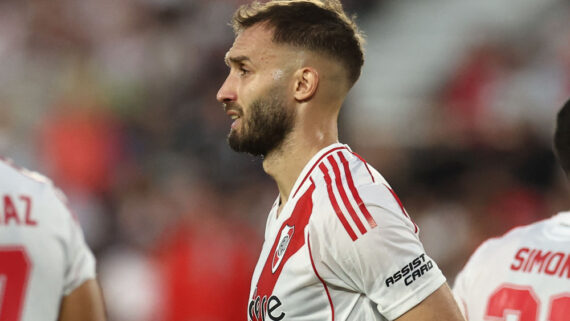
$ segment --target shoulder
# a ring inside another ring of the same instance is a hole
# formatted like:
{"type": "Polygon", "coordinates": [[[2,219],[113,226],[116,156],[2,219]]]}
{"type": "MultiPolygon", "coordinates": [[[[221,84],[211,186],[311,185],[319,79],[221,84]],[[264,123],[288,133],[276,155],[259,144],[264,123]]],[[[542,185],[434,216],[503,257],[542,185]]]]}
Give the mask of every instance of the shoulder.
{"type": "Polygon", "coordinates": [[[358,203],[381,203],[384,198],[393,199],[391,189],[385,179],[371,166],[361,157],[348,149],[341,149],[329,155],[316,164],[316,169],[311,176],[312,181],[315,183],[317,196],[334,201],[333,197],[342,201],[347,198],[353,199],[358,203]]]}
{"type": "Polygon", "coordinates": [[[12,160],[0,157],[0,178],[3,184],[0,184],[0,196],[5,197],[20,197],[25,196],[32,200],[36,208],[41,207],[43,212],[47,212],[53,210],[60,212],[67,212],[66,198],[62,191],[56,187],[50,179],[44,175],[17,165],[12,160]]]}
{"type": "MultiPolygon", "coordinates": [[[[314,197],[316,210],[314,214],[315,219],[324,218],[331,220],[338,219],[344,224],[342,216],[347,216],[347,221],[358,217],[366,223],[378,219],[375,215],[393,215],[400,219],[406,220],[408,216],[402,203],[395,192],[381,174],[357,154],[347,149],[341,149],[327,156],[318,163],[311,177],[316,187],[314,197]],[[337,214],[331,216],[331,212],[337,214]]],[[[358,221],[354,221],[355,225],[360,225],[358,221]]]]}
{"type": "Polygon", "coordinates": [[[520,247],[520,244],[528,240],[536,235],[536,230],[541,228],[548,220],[543,220],[527,225],[514,227],[502,235],[484,240],[474,251],[468,260],[463,270],[480,270],[480,266],[486,266],[487,262],[501,261],[507,258],[510,258],[514,249],[520,247]]]}
{"type": "Polygon", "coordinates": [[[39,173],[20,166],[16,164],[13,160],[6,158],[0,157],[0,174],[3,178],[5,180],[4,183],[13,184],[25,184],[29,186],[51,184],[51,181],[45,176],[39,173]]]}
{"type": "Polygon", "coordinates": [[[490,250],[490,248],[497,246],[504,246],[507,244],[515,242],[517,243],[523,240],[529,239],[527,238],[531,236],[533,237],[536,236],[536,232],[543,229],[547,226],[553,223],[553,217],[534,222],[530,224],[524,225],[515,226],[503,234],[499,236],[491,238],[485,241],[481,246],[485,245],[484,250],[490,250]]]}
{"type": "Polygon", "coordinates": [[[502,248],[507,244],[512,241],[524,237],[528,232],[531,228],[530,224],[526,226],[521,226],[515,227],[508,231],[504,234],[499,236],[489,238],[485,240],[476,248],[471,257],[469,261],[474,261],[493,253],[496,253],[498,249],[502,248]]]}

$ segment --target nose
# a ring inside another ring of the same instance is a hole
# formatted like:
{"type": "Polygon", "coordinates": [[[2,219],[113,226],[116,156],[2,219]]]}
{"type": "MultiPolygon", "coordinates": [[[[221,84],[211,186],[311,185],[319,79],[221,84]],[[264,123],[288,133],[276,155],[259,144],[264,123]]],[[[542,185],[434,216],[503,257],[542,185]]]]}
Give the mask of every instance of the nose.
{"type": "Polygon", "coordinates": [[[237,98],[237,94],[235,89],[235,85],[232,80],[230,76],[228,76],[218,91],[216,97],[217,100],[222,103],[235,101],[237,98]]]}

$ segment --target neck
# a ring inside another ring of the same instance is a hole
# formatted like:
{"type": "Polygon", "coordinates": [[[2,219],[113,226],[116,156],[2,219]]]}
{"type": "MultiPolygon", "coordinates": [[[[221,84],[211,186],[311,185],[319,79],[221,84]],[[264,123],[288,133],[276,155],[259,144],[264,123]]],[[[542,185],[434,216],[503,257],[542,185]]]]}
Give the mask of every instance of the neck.
{"type": "Polygon", "coordinates": [[[327,126],[318,126],[318,124],[302,124],[301,122],[279,147],[272,151],[264,158],[263,165],[264,171],[273,178],[277,184],[280,195],[280,204],[279,211],[288,200],[292,191],[293,186],[304,168],[311,158],[322,149],[338,141],[336,122],[327,126]]]}

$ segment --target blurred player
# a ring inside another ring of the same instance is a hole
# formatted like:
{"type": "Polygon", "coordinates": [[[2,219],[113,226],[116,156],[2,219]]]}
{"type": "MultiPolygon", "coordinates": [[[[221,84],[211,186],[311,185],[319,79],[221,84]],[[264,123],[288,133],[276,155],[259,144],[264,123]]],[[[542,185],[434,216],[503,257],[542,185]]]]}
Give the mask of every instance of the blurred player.
{"type": "Polygon", "coordinates": [[[426,255],[417,235],[418,230],[383,177],[345,145],[338,142],[337,118],[342,104],[349,90],[359,77],[363,62],[362,37],[353,21],[347,17],[339,1],[273,1],[242,6],[235,14],[233,22],[236,39],[225,60],[231,71],[216,96],[233,121],[228,139],[233,150],[263,156],[263,169],[277,182],[279,195],[268,216],[264,245],[253,276],[247,313],[249,320],[387,320],[440,321],[463,320],[441,272],[434,261],[426,255]]]}
{"type": "Polygon", "coordinates": [[[99,286],[95,279],[95,259],[85,242],[81,228],[66,206],[61,194],[48,179],[38,174],[18,168],[5,159],[0,159],[0,321],[44,321],[59,320],[94,321],[105,320],[104,306],[99,286]]]}
{"type": "MultiPolygon", "coordinates": [[[[487,320],[554,321],[570,321],[570,212],[562,212],[548,219],[525,226],[515,228],[501,237],[487,240],[474,253],[462,271],[458,274],[454,286],[454,293],[467,319],[471,321],[487,320]]],[[[567,176],[570,177],[570,100],[559,111],[554,139],[555,152],[567,176]]]]}

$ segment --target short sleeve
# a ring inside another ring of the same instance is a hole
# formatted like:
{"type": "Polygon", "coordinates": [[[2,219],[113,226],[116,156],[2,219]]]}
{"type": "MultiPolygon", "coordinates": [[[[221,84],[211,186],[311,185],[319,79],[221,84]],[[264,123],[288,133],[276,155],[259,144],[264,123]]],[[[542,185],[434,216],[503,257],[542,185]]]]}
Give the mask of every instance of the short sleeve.
{"type": "Polygon", "coordinates": [[[56,189],[56,195],[58,200],[60,211],[62,212],[65,222],[68,227],[68,233],[65,233],[66,237],[63,239],[66,256],[65,269],[63,283],[63,294],[68,295],[74,290],[86,281],[90,279],[94,279],[96,275],[96,261],[92,252],[86,243],[83,232],[79,223],[73,214],[68,209],[64,195],[60,191],[56,189]]]}
{"type": "Polygon", "coordinates": [[[83,234],[78,223],[72,222],[74,226],[72,229],[72,233],[70,241],[68,245],[70,256],[64,279],[64,296],[69,294],[87,280],[95,278],[95,259],[93,254],[85,242],[83,234]]]}
{"type": "Polygon", "coordinates": [[[327,231],[316,228],[310,239],[316,249],[314,255],[325,276],[325,280],[337,286],[346,287],[353,291],[365,294],[376,306],[380,314],[389,320],[394,320],[415,306],[436,290],[445,282],[445,278],[435,262],[426,254],[415,230],[414,224],[401,211],[397,212],[395,207],[382,207],[375,205],[367,205],[367,209],[377,225],[355,240],[345,235],[341,225],[334,220],[330,221],[327,227],[327,231]]]}

